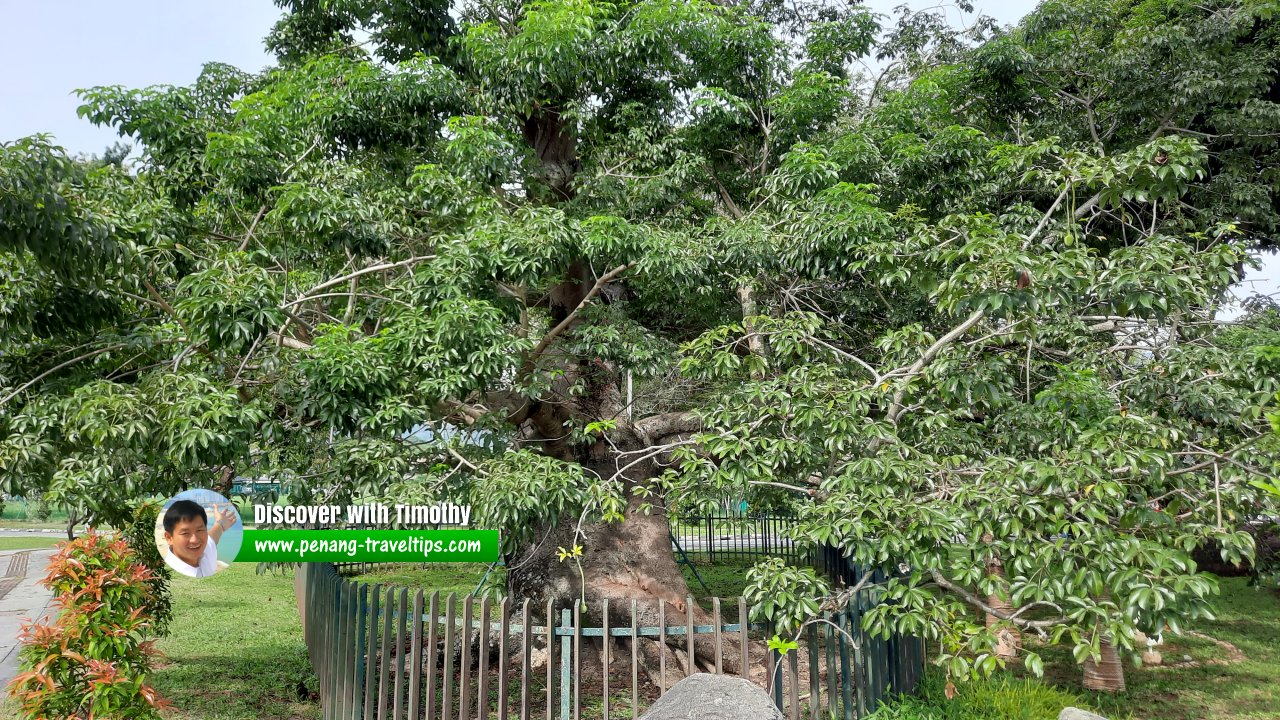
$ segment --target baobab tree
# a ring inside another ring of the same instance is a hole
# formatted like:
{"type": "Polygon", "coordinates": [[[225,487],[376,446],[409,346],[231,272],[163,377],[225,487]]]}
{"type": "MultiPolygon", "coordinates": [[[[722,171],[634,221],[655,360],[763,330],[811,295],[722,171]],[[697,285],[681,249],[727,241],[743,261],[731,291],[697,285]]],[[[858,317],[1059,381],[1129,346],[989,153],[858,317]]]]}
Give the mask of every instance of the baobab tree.
{"type": "Polygon", "coordinates": [[[481,3],[350,0],[330,3],[283,2],[286,14],[267,40],[280,64],[257,75],[210,63],[190,87],[85,89],[81,114],[141,143],[137,168],[79,163],[41,136],[0,149],[0,323],[0,468],[10,489],[40,489],[114,523],[133,495],[228,484],[236,474],[281,477],[294,501],[470,499],[480,524],[503,529],[510,592],[528,598],[638,599],[651,625],[660,602],[683,603],[689,591],[670,553],[668,511],[727,496],[798,500],[806,511],[798,539],[841,545],[859,562],[900,568],[872,625],[929,637],[956,678],[1018,656],[1037,667],[1017,630],[1072,644],[1080,661],[1132,645],[1133,632],[1196,617],[1213,587],[1185,553],[1210,538],[1234,558],[1253,549],[1236,524],[1261,500],[1246,481],[1277,463],[1264,418],[1274,402],[1275,352],[1214,325],[1214,306],[1276,227],[1273,75],[1264,70],[1277,41],[1257,1],[1159,7],[1182,24],[1151,21],[1145,7],[1049,2],[1008,33],[985,22],[954,32],[936,12],[904,12],[890,22],[849,4],[561,0],[481,3]],[[464,429],[417,443],[421,427],[464,429]],[[1207,62],[1223,83],[1196,82],[1207,62]],[[1176,31],[1185,43],[1143,44],[1176,31]]]}

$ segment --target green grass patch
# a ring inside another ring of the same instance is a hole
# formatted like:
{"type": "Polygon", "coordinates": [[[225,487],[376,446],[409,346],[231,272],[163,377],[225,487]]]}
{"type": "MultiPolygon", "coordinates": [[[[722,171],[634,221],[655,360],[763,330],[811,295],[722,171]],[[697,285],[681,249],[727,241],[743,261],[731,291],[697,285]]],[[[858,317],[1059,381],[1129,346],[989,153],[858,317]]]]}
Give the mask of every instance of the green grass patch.
{"type": "Polygon", "coordinates": [[[1044,680],[1031,679],[1021,667],[997,674],[991,681],[958,684],[956,700],[946,701],[943,679],[931,673],[921,696],[904,698],[874,715],[874,720],[1033,720],[1041,717],[1051,720],[1067,705],[1090,709],[1114,720],[1277,720],[1280,716],[1280,597],[1274,588],[1248,587],[1246,578],[1221,579],[1221,593],[1214,601],[1215,620],[1198,622],[1191,630],[1202,635],[1167,636],[1161,648],[1165,664],[1158,667],[1125,666],[1127,691],[1115,695],[1084,690],[1081,686],[1082,672],[1066,647],[1040,647],[1033,637],[1025,636],[1025,644],[1045,659],[1046,673],[1044,680]],[[1244,656],[1240,660],[1217,641],[1229,643],[1244,656]]]}
{"type": "Polygon", "coordinates": [[[0,551],[29,549],[52,548],[59,542],[67,540],[63,535],[34,535],[29,537],[0,537],[0,551]]]}
{"type": "Polygon", "coordinates": [[[923,684],[921,693],[914,697],[906,697],[878,711],[871,716],[871,720],[1056,720],[1062,708],[1069,706],[1086,708],[1088,704],[1077,694],[1034,680],[1019,679],[1005,675],[988,680],[965,683],[957,687],[955,698],[947,699],[945,692],[945,679],[936,673],[930,673],[923,684]]]}
{"type": "MultiPolygon", "coordinates": [[[[366,571],[347,575],[350,580],[363,583],[421,588],[431,592],[438,590],[443,597],[453,592],[461,596],[471,594],[481,582],[490,565],[482,563],[440,563],[419,565],[383,565],[371,564],[366,571]]],[[[499,566],[493,570],[486,582],[486,586],[502,586],[505,582],[505,570],[499,566]]]]}
{"type": "Polygon", "coordinates": [[[164,656],[150,679],[160,694],[175,704],[176,711],[166,716],[172,720],[255,720],[262,718],[301,720],[321,717],[318,703],[305,697],[308,690],[315,690],[315,680],[308,661],[295,599],[292,574],[257,575],[252,564],[236,564],[212,577],[201,579],[175,577],[172,582],[173,604],[172,634],[157,644],[164,656]]]}
{"type": "MultiPolygon", "coordinates": [[[[36,522],[31,516],[31,503],[25,500],[12,499],[4,501],[3,508],[0,512],[0,519],[7,521],[31,521],[36,522]]],[[[51,505],[48,509],[49,514],[46,519],[37,521],[47,523],[57,526],[60,522],[64,526],[69,516],[64,508],[51,505]]]]}
{"type": "MultiPolygon", "coordinates": [[[[65,540],[66,522],[21,520],[0,520],[0,530],[8,529],[15,530],[57,530],[65,540]]],[[[84,532],[87,526],[80,524],[76,526],[77,535],[84,532]]]]}
{"type": "MultiPolygon", "coordinates": [[[[1213,640],[1191,636],[1167,636],[1161,649],[1165,666],[1136,668],[1128,663],[1125,668],[1127,691],[1114,695],[1082,691],[1088,702],[1108,717],[1132,717],[1138,720],[1275,720],[1280,717],[1280,597],[1274,588],[1248,587],[1246,578],[1225,578],[1220,580],[1221,593],[1214,601],[1215,620],[1198,622],[1191,628],[1213,640]],[[1243,660],[1229,662],[1228,651],[1212,640],[1231,642],[1243,655],[1243,660]],[[1198,666],[1177,667],[1190,661],[1198,666]]],[[[1047,679],[1060,687],[1079,688],[1081,674],[1065,648],[1044,649],[1047,679]]]]}
{"type": "Polygon", "coordinates": [[[680,568],[693,595],[698,598],[720,597],[726,599],[735,598],[741,595],[745,584],[746,573],[755,563],[757,559],[736,558],[723,560],[718,558],[714,563],[710,562],[704,554],[689,553],[690,564],[681,564],[680,568]],[[707,585],[705,589],[698,581],[697,576],[707,585]],[[697,578],[693,573],[696,568],[697,578]]]}
{"type": "MultiPolygon", "coordinates": [[[[0,512],[0,529],[55,529],[61,531],[61,538],[65,540],[65,533],[68,519],[68,515],[64,508],[54,506],[49,508],[49,514],[47,518],[39,519],[34,518],[28,502],[20,499],[10,499],[3,502],[3,508],[0,512]]],[[[78,524],[76,529],[78,533],[84,530],[84,524],[78,524]]]]}

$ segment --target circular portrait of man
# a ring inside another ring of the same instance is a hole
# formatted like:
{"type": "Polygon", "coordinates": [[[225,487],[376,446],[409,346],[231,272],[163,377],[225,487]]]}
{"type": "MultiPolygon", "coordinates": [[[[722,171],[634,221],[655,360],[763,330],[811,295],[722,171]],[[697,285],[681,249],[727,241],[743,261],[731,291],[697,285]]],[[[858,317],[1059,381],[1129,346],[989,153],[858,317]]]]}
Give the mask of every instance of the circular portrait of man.
{"type": "Polygon", "coordinates": [[[196,489],[182,492],[167,501],[158,516],[156,526],[156,538],[157,546],[167,565],[177,573],[185,576],[199,578],[208,577],[229,566],[239,551],[243,535],[243,525],[236,507],[220,494],[208,489],[196,489]]]}

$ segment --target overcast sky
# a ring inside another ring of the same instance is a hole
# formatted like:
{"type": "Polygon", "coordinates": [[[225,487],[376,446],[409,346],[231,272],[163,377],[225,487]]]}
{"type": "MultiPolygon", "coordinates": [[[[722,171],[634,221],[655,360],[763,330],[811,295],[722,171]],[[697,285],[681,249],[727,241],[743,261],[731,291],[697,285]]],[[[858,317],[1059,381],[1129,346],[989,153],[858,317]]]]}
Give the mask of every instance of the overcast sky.
{"type": "MultiPolygon", "coordinates": [[[[217,61],[255,72],[272,63],[272,58],[263,50],[262,41],[281,11],[269,0],[37,0],[0,0],[0,107],[0,142],[42,132],[49,133],[72,153],[99,153],[118,139],[113,130],[95,127],[75,116],[79,100],[72,94],[79,88],[116,84],[136,88],[157,84],[191,84],[205,62],[217,61]]],[[[1035,5],[1029,0],[977,0],[976,11],[993,16],[1003,24],[1014,24],[1035,5]]],[[[1280,292],[1280,259],[1271,255],[1264,270],[1247,279],[1250,286],[1241,291],[1280,292]]],[[[879,12],[888,13],[902,0],[869,0],[868,5],[879,12]]],[[[952,10],[953,23],[972,20],[952,10]]]]}
{"type": "MultiPolygon", "coordinates": [[[[274,61],[263,49],[262,41],[281,12],[270,0],[133,0],[110,2],[99,0],[0,0],[0,69],[0,140],[6,141],[41,132],[50,133],[72,153],[99,153],[118,139],[113,129],[97,128],[75,116],[79,101],[73,94],[76,89],[104,85],[123,85],[134,89],[156,84],[189,85],[205,62],[218,61],[256,72],[274,61]]],[[[1015,23],[1033,4],[1025,0],[989,0],[978,8],[1005,23],[1015,23]]],[[[886,14],[901,0],[872,0],[869,5],[886,14]]],[[[952,10],[954,22],[962,21],[961,12],[952,10]]]]}

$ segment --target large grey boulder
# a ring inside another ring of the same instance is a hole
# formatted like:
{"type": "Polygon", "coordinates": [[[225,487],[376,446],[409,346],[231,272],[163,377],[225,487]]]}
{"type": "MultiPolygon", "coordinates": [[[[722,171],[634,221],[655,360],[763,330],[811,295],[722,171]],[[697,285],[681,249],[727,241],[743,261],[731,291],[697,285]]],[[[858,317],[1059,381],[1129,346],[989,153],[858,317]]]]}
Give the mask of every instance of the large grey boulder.
{"type": "Polygon", "coordinates": [[[641,716],[640,720],[786,720],[762,688],[740,677],[699,673],[682,679],[657,701],[641,716]]]}
{"type": "Polygon", "coordinates": [[[1058,720],[1108,720],[1105,717],[1080,709],[1072,707],[1067,707],[1062,710],[1059,715],[1058,720]]]}

